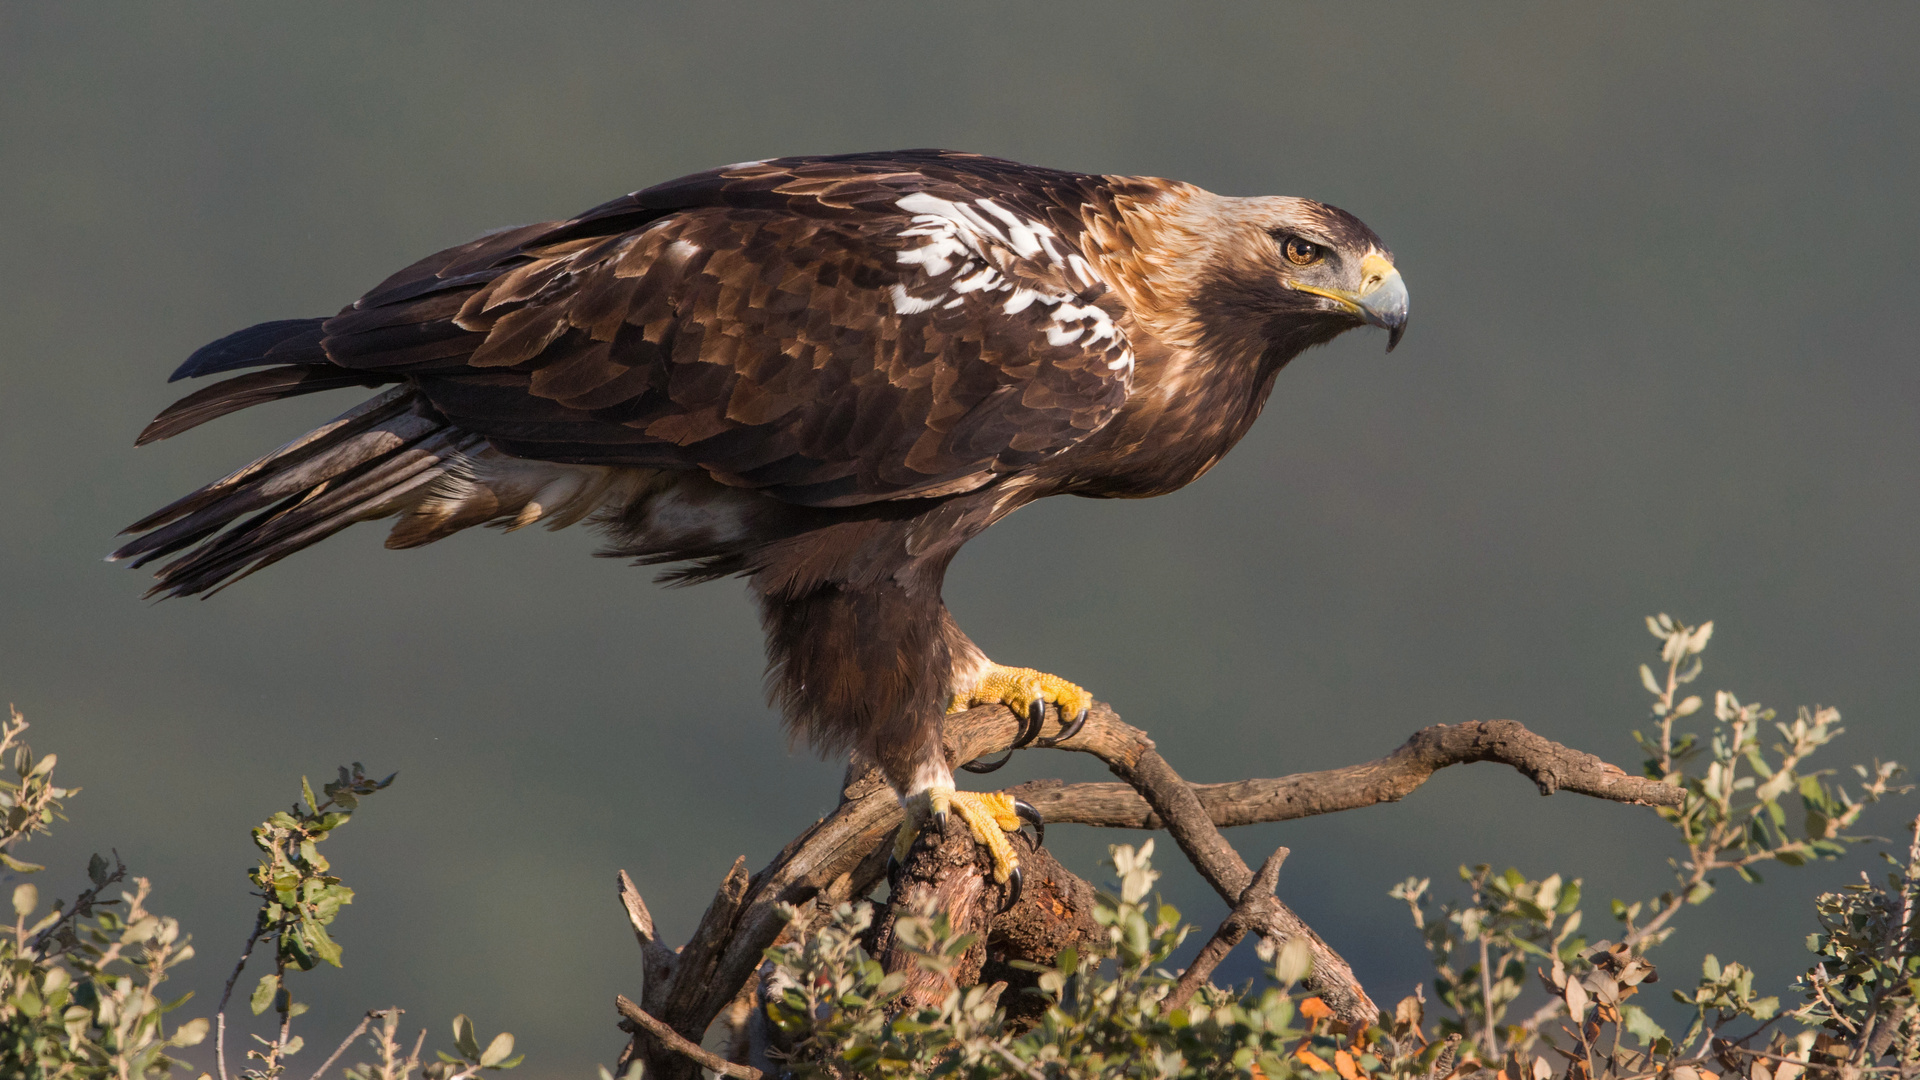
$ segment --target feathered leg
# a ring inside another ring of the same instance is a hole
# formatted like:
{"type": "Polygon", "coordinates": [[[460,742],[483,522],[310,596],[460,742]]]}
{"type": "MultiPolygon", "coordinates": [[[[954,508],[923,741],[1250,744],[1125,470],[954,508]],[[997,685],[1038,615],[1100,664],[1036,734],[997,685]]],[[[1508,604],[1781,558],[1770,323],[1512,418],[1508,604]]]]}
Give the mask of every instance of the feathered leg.
{"type": "Polygon", "coordinates": [[[823,752],[846,751],[877,765],[908,811],[909,821],[902,834],[900,853],[929,820],[943,819],[949,810],[960,815],[978,840],[992,852],[996,880],[1010,885],[1009,897],[1018,897],[1018,857],[1005,837],[1028,820],[1039,826],[1038,813],[1006,796],[956,791],[942,744],[942,722],[956,691],[956,666],[971,678],[987,661],[954,625],[939,598],[939,566],[907,562],[876,574],[870,562],[847,556],[893,547],[880,542],[891,523],[863,522],[857,527],[837,526],[787,542],[787,559],[768,559],[753,577],[768,635],[770,687],[791,728],[823,752]],[[857,580],[820,580],[831,569],[851,564],[865,571],[857,580]]]}

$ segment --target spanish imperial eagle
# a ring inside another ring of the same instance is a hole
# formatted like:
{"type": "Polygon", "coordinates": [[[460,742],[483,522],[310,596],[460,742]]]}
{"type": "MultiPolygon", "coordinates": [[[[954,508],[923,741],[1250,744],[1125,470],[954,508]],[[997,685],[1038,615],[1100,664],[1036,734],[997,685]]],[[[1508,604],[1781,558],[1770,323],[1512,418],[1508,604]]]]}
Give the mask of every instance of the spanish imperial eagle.
{"type": "Polygon", "coordinates": [[[110,556],[140,565],[168,557],[150,596],[205,594],[362,520],[397,516],[387,547],[416,547],[478,524],[561,527],[591,518],[613,539],[608,553],[664,565],[675,582],[744,576],[764,614],[773,692],[790,727],[820,749],[875,763],[918,822],[953,807],[992,850],[1000,881],[1018,873],[1003,831],[1019,827],[1009,799],[956,791],[940,745],[944,714],[991,701],[1012,706],[1030,743],[1054,704],[1064,739],[1084,719],[1091,695],[1060,677],[992,662],[957,626],[941,600],[943,574],[963,543],[1022,505],[1050,495],[1139,498],[1173,491],[1203,475],[1248,431],[1282,367],[1301,351],[1366,323],[1388,329],[1391,350],[1407,324],[1407,295],[1388,248],[1350,213],[1302,198],[1230,198],[1166,179],[1077,174],[944,150],[752,161],[687,176],[616,199],[570,219],[496,231],[403,268],[333,317],[264,322],[201,347],[172,378],[260,368],[200,390],[163,411],[137,439],[144,445],[256,403],[350,386],[388,388],[328,423],[130,526],[138,536],[110,556]]]}

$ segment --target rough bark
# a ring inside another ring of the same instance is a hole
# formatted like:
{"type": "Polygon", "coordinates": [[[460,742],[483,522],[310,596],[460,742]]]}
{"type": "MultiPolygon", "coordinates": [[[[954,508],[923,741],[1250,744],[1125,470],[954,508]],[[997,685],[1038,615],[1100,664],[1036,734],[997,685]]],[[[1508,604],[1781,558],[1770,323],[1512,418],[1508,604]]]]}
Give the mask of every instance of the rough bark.
{"type": "Polygon", "coordinates": [[[874,948],[886,971],[905,975],[904,997],[908,1007],[937,1007],[955,987],[976,985],[985,960],[986,928],[1006,898],[1007,886],[992,882],[990,861],[957,814],[949,815],[941,836],[923,834],[894,880],[888,918],[881,921],[874,948]],[[914,963],[912,955],[896,937],[897,916],[903,914],[944,912],[955,935],[975,935],[975,941],[952,967],[943,972],[927,971],[914,963]]]}

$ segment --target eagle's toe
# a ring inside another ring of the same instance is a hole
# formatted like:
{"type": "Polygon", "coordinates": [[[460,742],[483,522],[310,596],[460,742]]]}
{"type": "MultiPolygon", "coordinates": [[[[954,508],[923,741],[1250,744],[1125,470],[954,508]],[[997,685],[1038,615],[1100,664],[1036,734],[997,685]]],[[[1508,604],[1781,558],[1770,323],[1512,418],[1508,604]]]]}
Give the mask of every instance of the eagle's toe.
{"type": "Polygon", "coordinates": [[[1051,746],[1077,733],[1085,721],[1092,703],[1092,695],[1082,687],[1058,676],[1028,668],[991,664],[970,686],[958,690],[950,697],[949,714],[988,704],[1004,704],[1021,720],[1021,730],[1013,746],[1018,748],[1030,745],[1051,746]],[[1040,740],[1048,705],[1055,706],[1062,730],[1050,739],[1040,740]]]}
{"type": "Polygon", "coordinates": [[[1034,807],[1003,792],[981,793],[931,787],[921,794],[924,802],[910,803],[908,819],[896,835],[893,854],[895,862],[904,865],[917,837],[928,823],[942,832],[949,809],[965,823],[974,840],[989,852],[994,882],[1006,886],[1002,911],[1017,901],[1021,891],[1022,879],[1019,857],[1009,838],[1029,823],[1035,827],[1035,849],[1044,837],[1044,820],[1034,807]]]}

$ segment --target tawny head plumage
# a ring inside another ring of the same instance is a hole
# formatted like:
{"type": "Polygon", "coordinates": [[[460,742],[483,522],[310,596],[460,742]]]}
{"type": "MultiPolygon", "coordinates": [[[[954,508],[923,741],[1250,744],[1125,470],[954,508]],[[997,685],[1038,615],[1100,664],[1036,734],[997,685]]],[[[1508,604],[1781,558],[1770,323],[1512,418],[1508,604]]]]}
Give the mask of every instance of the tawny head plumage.
{"type": "Polygon", "coordinates": [[[1191,348],[1258,343],[1288,356],[1363,324],[1388,329],[1390,352],[1405,332],[1409,299],[1390,250],[1364,223],[1340,208],[1299,197],[1222,197],[1187,184],[1138,180],[1115,206],[1124,222],[1089,231],[1105,241],[1107,274],[1130,304],[1164,340],[1191,348]]]}

